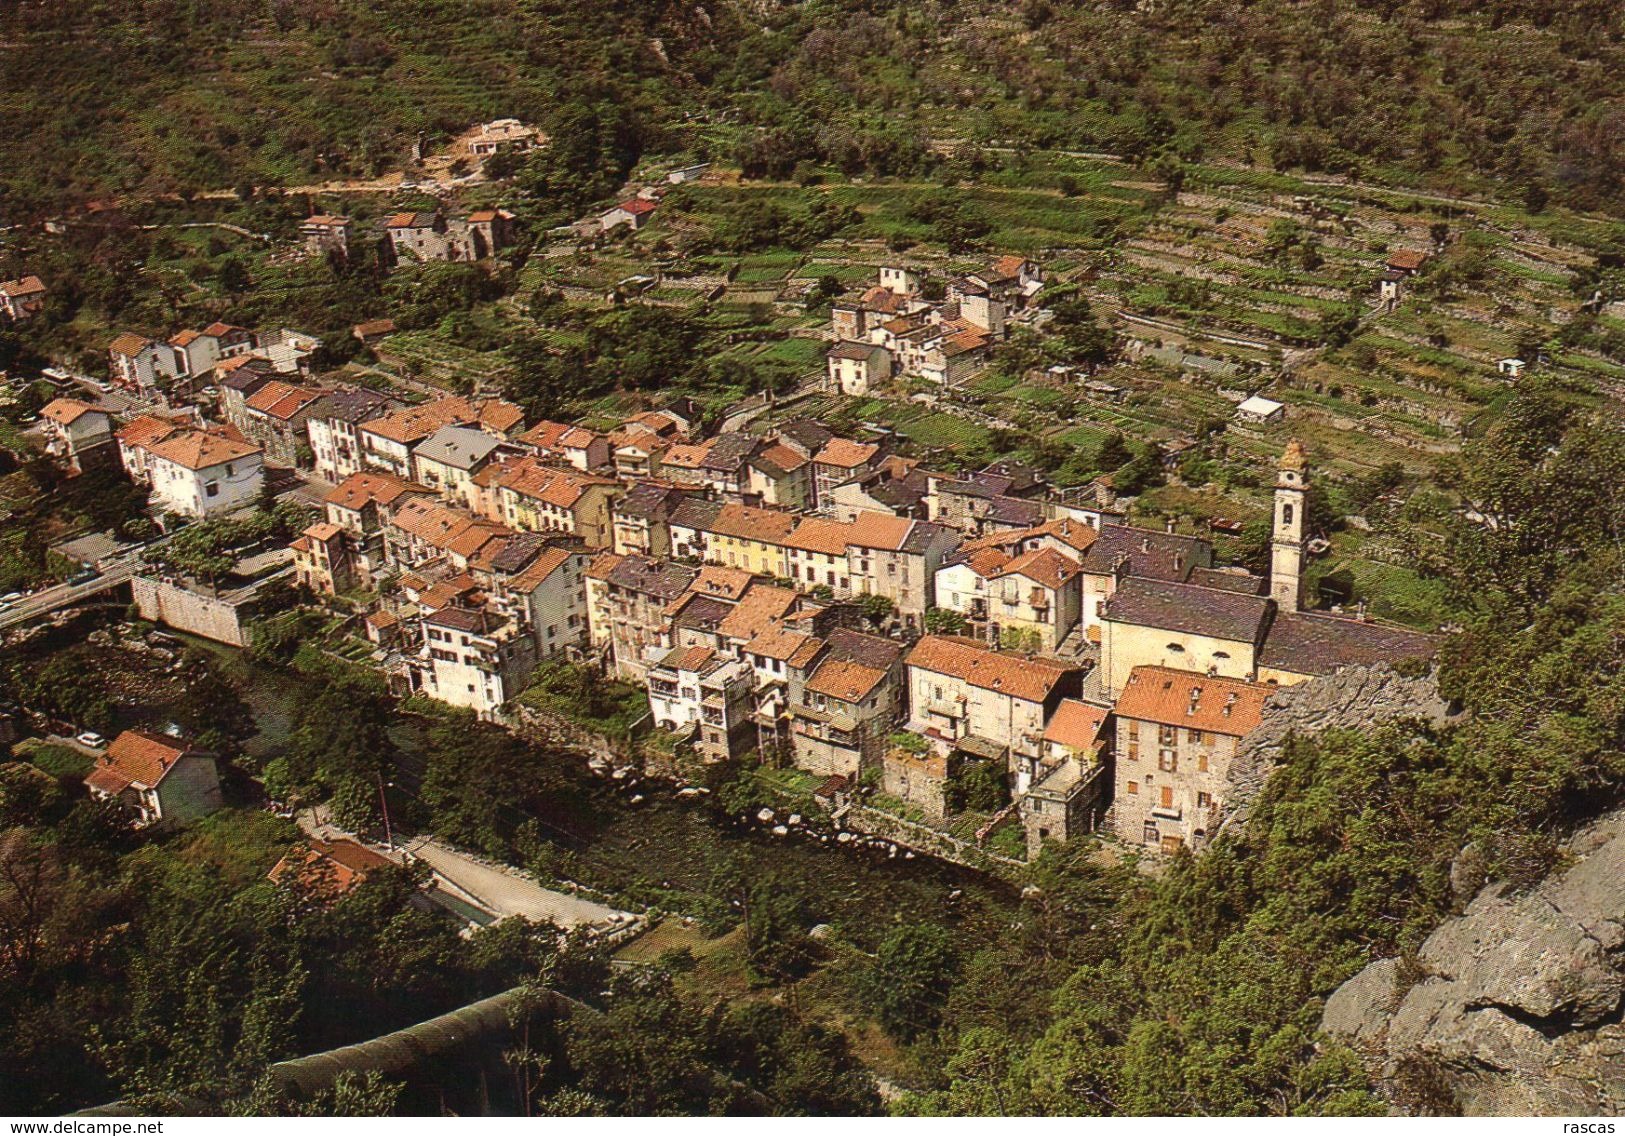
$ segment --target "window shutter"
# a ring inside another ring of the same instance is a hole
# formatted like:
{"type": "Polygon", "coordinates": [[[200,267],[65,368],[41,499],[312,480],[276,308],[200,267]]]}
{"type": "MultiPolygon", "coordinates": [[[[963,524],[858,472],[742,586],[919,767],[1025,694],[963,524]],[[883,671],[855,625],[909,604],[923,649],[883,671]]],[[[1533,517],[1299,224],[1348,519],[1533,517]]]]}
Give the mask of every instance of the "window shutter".
{"type": "Polygon", "coordinates": [[[1160,794],[1161,798],[1161,807],[1166,808],[1172,808],[1173,804],[1173,786],[1161,786],[1160,794]]]}

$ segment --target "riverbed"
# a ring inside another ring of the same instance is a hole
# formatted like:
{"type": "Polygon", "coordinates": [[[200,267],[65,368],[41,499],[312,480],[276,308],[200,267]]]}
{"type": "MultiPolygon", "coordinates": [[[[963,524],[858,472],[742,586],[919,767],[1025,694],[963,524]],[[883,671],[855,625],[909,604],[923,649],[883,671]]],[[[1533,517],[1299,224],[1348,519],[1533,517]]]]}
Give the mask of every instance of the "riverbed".
{"type": "MultiPolygon", "coordinates": [[[[814,921],[836,926],[847,940],[870,950],[892,925],[909,921],[941,924],[969,944],[996,936],[1015,920],[1020,896],[1006,882],[927,857],[822,843],[798,835],[782,837],[722,816],[705,797],[677,798],[673,787],[661,781],[643,781],[634,789],[593,776],[579,755],[532,746],[537,762],[567,771],[581,793],[572,821],[553,821],[543,833],[560,851],[561,870],[578,882],[624,902],[651,904],[694,915],[724,916],[729,879],[769,880],[802,896],[814,921]]],[[[279,755],[294,728],[311,679],[256,663],[237,650],[212,645],[238,675],[260,731],[246,746],[251,758],[261,763],[279,755]]],[[[402,754],[392,792],[403,813],[409,813],[427,741],[423,723],[404,715],[392,735],[402,754]]]]}

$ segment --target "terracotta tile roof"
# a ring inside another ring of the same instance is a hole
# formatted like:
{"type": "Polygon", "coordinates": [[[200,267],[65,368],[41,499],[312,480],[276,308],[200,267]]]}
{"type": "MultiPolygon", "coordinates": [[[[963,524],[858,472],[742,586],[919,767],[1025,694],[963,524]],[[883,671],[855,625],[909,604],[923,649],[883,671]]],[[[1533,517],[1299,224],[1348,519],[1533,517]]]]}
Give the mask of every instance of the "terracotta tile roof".
{"type": "Polygon", "coordinates": [[[1010,561],[998,572],[998,576],[1020,575],[1053,590],[1061,589],[1081,575],[1081,569],[1077,563],[1054,549],[1045,547],[1026,552],[1010,561]]]}
{"type": "Polygon", "coordinates": [[[423,498],[411,498],[396,510],[390,522],[393,527],[433,547],[465,558],[472,557],[487,541],[511,534],[511,530],[502,525],[476,518],[462,511],[453,509],[423,498]]]}
{"type": "Polygon", "coordinates": [[[438,611],[480,590],[478,582],[471,576],[466,573],[461,573],[435,583],[419,594],[416,603],[426,612],[438,611]]]}
{"type": "Polygon", "coordinates": [[[483,428],[505,434],[524,423],[524,412],[521,407],[501,399],[487,399],[474,404],[477,420],[483,428]]]}
{"type": "Polygon", "coordinates": [[[884,287],[877,285],[870,288],[863,293],[860,302],[866,310],[888,313],[896,313],[902,311],[904,304],[904,299],[884,287]]]}
{"type": "Polygon", "coordinates": [[[1396,249],[1388,254],[1387,263],[1390,267],[1402,270],[1413,271],[1419,269],[1428,260],[1428,253],[1422,250],[1408,249],[1396,249]]]}
{"type": "Polygon", "coordinates": [[[330,897],[346,894],[360,885],[370,873],[393,865],[388,858],[347,838],[329,842],[311,838],[282,857],[269,873],[268,878],[274,883],[294,880],[306,889],[330,897]]]}
{"type": "Polygon", "coordinates": [[[0,282],[0,293],[14,298],[41,293],[47,290],[45,286],[37,275],[28,275],[17,279],[0,282]]]}
{"type": "Polygon", "coordinates": [[[718,535],[782,546],[796,527],[795,517],[789,513],[737,504],[726,504],[709,524],[709,531],[718,535]]]}
{"type": "Polygon", "coordinates": [[[657,203],[641,198],[633,198],[617,204],[611,211],[618,210],[630,213],[636,216],[645,215],[655,210],[657,203]]]}
{"type": "Polygon", "coordinates": [[[321,399],[328,392],[299,386],[273,379],[248,398],[245,403],[248,408],[283,421],[289,421],[302,410],[321,399]]]}
{"type": "Polygon", "coordinates": [[[783,476],[805,466],[809,460],[795,450],[781,442],[775,442],[762,450],[750,460],[760,468],[766,467],[764,471],[774,476],[783,476]]]}
{"type": "Polygon", "coordinates": [[[314,214],[306,218],[304,224],[316,226],[331,226],[349,224],[349,217],[337,215],[314,214]]]}
{"type": "Polygon", "coordinates": [[[1236,642],[1258,643],[1274,611],[1273,601],[1266,597],[1161,580],[1130,577],[1122,581],[1103,609],[1102,618],[1109,621],[1199,635],[1236,642]]]}
{"type": "Polygon", "coordinates": [[[400,212],[391,216],[386,224],[386,228],[433,228],[438,218],[436,214],[431,212],[400,212]]]}
{"type": "Polygon", "coordinates": [[[972,640],[954,636],[928,635],[920,640],[907,656],[907,665],[952,676],[975,686],[1027,701],[1042,702],[1071,669],[1050,661],[1023,658],[991,650],[972,640]]]}
{"type": "Polygon", "coordinates": [[[434,493],[429,488],[388,473],[363,471],[352,474],[324,497],[324,503],[333,504],[356,512],[373,502],[389,505],[404,496],[414,494],[431,497],[434,493]]]}
{"type": "Polygon", "coordinates": [[[187,329],[181,331],[170,337],[168,341],[170,345],[178,347],[186,347],[201,337],[201,333],[195,330],[187,329]]]}
{"type": "Polygon", "coordinates": [[[716,658],[716,653],[710,648],[699,645],[675,648],[662,658],[660,665],[675,670],[696,672],[700,671],[716,658]]]}
{"type": "Polygon", "coordinates": [[[1140,666],[1133,669],[1114,708],[1118,718],[1155,722],[1240,738],[1255,729],[1261,721],[1265,702],[1277,688],[1270,685],[1216,677],[1154,666],[1140,666]]]}
{"type": "Polygon", "coordinates": [[[521,496],[540,501],[562,509],[573,509],[590,488],[619,484],[612,479],[583,474],[576,471],[560,469],[543,465],[532,459],[522,459],[506,466],[496,482],[500,487],[521,496]]]}
{"type": "Polygon", "coordinates": [[[794,590],[766,584],[757,583],[750,588],[718,626],[718,633],[728,639],[750,641],[761,635],[798,604],[800,595],[794,590]]]}
{"type": "Polygon", "coordinates": [[[400,444],[411,444],[428,437],[444,426],[477,424],[484,429],[503,434],[523,422],[523,411],[513,404],[495,399],[473,402],[461,396],[449,396],[419,406],[404,408],[362,423],[360,429],[400,444]]]}
{"type": "Polygon", "coordinates": [[[587,577],[602,581],[608,581],[616,568],[624,558],[621,554],[610,552],[601,552],[590,562],[584,573],[587,577]]]}
{"type": "Polygon", "coordinates": [[[779,543],[790,548],[832,556],[845,556],[853,530],[853,526],[820,517],[807,517],[800,522],[789,535],[779,543]]]}
{"type": "Polygon", "coordinates": [[[706,565],[699,568],[690,589],[697,593],[722,597],[737,602],[751,590],[755,578],[752,573],[743,569],[716,565],[706,565]]]}
{"type": "Polygon", "coordinates": [[[838,437],[831,437],[813,458],[816,463],[841,468],[856,468],[869,462],[879,451],[879,445],[861,443],[838,437]]]}
{"type": "Polygon", "coordinates": [[[887,671],[854,662],[836,659],[826,659],[805,682],[806,690],[845,702],[856,703],[868,697],[886,677],[887,671]]]}
{"type": "Polygon", "coordinates": [[[192,751],[185,745],[170,737],[131,730],[127,730],[117,736],[97,760],[93,769],[84,779],[88,787],[113,796],[132,786],[140,788],[154,788],[167,776],[181,757],[192,751]]]}
{"type": "Polygon", "coordinates": [[[133,333],[121,333],[113,339],[109,346],[109,352],[130,357],[136,356],[150,346],[154,346],[152,341],[133,333]]]}
{"type": "Polygon", "coordinates": [[[527,567],[510,581],[508,586],[513,590],[522,593],[528,593],[536,589],[561,567],[570,561],[574,553],[571,549],[563,547],[553,547],[545,550],[527,567]]]}
{"type": "Polygon", "coordinates": [[[68,398],[57,398],[45,406],[40,412],[41,417],[65,426],[77,420],[85,414],[94,411],[101,413],[96,407],[79,400],[68,398]]]}
{"type": "Polygon", "coordinates": [[[789,667],[797,669],[804,669],[810,666],[828,646],[827,641],[821,638],[813,637],[809,635],[788,658],[787,663],[789,667]]]}
{"type": "Polygon", "coordinates": [[[194,471],[207,469],[262,453],[261,448],[231,435],[235,433],[221,426],[209,429],[182,429],[142,445],[150,454],[194,471]]]}
{"type": "Polygon", "coordinates": [[[216,321],[203,329],[201,335],[217,338],[222,338],[235,334],[243,336],[253,336],[248,329],[229,324],[221,321],[216,321]]]}
{"type": "Polygon", "coordinates": [[[699,470],[703,467],[714,441],[692,444],[673,444],[662,456],[661,463],[663,468],[699,470]]]}
{"type": "Polygon", "coordinates": [[[495,221],[498,216],[498,212],[494,210],[479,210],[470,213],[467,219],[470,223],[489,223],[495,221]]]}
{"type": "Polygon", "coordinates": [[[874,512],[862,512],[855,516],[848,526],[847,542],[858,547],[898,551],[903,550],[918,523],[911,519],[874,512]]]}
{"type": "Polygon", "coordinates": [[[1107,717],[1107,710],[1068,697],[1060,702],[1043,735],[1045,741],[1052,742],[1078,750],[1085,750],[1093,746],[1107,717]]]}
{"type": "Polygon", "coordinates": [[[550,450],[573,448],[584,449],[603,435],[579,426],[551,421],[541,421],[516,437],[516,441],[550,450]]]}
{"type": "Polygon", "coordinates": [[[1003,281],[1019,278],[1023,266],[1026,262],[1023,257],[1012,255],[1000,256],[994,261],[989,270],[988,279],[995,281],[1003,281]]]}
{"type": "Polygon", "coordinates": [[[768,659],[789,660],[810,642],[821,642],[806,633],[779,625],[774,625],[761,630],[743,646],[744,653],[758,655],[768,659]]]}
{"type": "Polygon", "coordinates": [[[117,438],[124,444],[134,447],[143,447],[184,427],[181,424],[156,415],[144,414],[129,421],[116,431],[117,438]]]}
{"type": "Polygon", "coordinates": [[[389,318],[382,318],[356,323],[351,332],[356,336],[363,339],[393,333],[396,329],[396,324],[394,320],[389,318]]]}
{"type": "Polygon", "coordinates": [[[329,522],[322,521],[311,524],[303,531],[303,535],[319,542],[325,543],[340,535],[343,531],[340,527],[329,522]]]}

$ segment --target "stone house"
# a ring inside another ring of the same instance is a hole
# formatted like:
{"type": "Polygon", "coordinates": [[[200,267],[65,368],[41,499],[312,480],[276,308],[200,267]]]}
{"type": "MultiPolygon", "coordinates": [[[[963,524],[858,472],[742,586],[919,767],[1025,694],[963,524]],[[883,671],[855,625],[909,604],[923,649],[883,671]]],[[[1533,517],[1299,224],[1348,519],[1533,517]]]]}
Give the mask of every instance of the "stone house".
{"type": "Polygon", "coordinates": [[[830,387],[852,397],[863,397],[890,379],[892,372],[891,354],[886,348],[877,344],[843,340],[826,351],[826,364],[830,387]]]}
{"type": "Polygon", "coordinates": [[[364,469],[358,428],[361,423],[375,419],[389,412],[395,405],[387,396],[367,389],[341,389],[330,394],[324,406],[313,408],[306,418],[307,437],[316,476],[325,481],[336,484],[364,469]]]}
{"type": "Polygon", "coordinates": [[[332,251],[346,257],[349,250],[349,239],[352,226],[350,218],[338,215],[312,214],[301,223],[300,231],[307,253],[319,256],[332,251]]]}
{"type": "Polygon", "coordinates": [[[71,473],[79,473],[90,468],[116,463],[118,452],[113,433],[114,420],[111,415],[85,402],[69,398],[58,398],[47,404],[40,412],[47,456],[71,473]]]}
{"type": "Polygon", "coordinates": [[[1037,855],[1047,840],[1064,842],[1097,829],[1106,806],[1110,781],[1110,719],[1107,710],[1075,699],[1063,699],[1045,730],[1043,756],[1018,798],[1018,808],[1027,837],[1029,859],[1037,855]]]}
{"type": "Polygon", "coordinates": [[[31,319],[44,310],[48,290],[38,275],[26,275],[17,279],[0,281],[0,314],[13,323],[20,323],[31,319]]]}
{"type": "Polygon", "coordinates": [[[793,759],[796,767],[821,775],[843,774],[855,782],[867,770],[878,769],[894,728],[907,711],[902,646],[891,640],[843,628],[833,628],[822,637],[806,640],[788,659],[788,708],[793,759]]]}
{"type": "Polygon", "coordinates": [[[295,385],[279,380],[270,380],[243,401],[240,417],[232,423],[248,438],[260,445],[269,459],[288,466],[309,467],[312,463],[308,424],[311,418],[325,416],[332,391],[295,385]]]}
{"type": "Polygon", "coordinates": [[[450,705],[474,710],[483,719],[492,719],[503,705],[527,686],[536,661],[535,642],[518,621],[486,610],[446,607],[422,618],[422,645],[418,655],[409,660],[408,671],[412,689],[450,705]]]}
{"type": "Polygon", "coordinates": [[[1058,662],[996,651],[974,640],[955,636],[928,635],[915,644],[908,656],[910,730],[926,737],[944,751],[956,749],[995,762],[1005,769],[1012,786],[1033,775],[1044,757],[1043,733],[1062,699],[1078,695],[1082,672],[1058,662]]]}
{"type": "Polygon", "coordinates": [[[1116,734],[1115,788],[1111,822],[1119,839],[1161,854],[1186,846],[1196,850],[1209,841],[1222,814],[1230,764],[1240,740],[1260,724],[1271,686],[1144,665],[1132,671],[1115,704],[1116,734]]]}

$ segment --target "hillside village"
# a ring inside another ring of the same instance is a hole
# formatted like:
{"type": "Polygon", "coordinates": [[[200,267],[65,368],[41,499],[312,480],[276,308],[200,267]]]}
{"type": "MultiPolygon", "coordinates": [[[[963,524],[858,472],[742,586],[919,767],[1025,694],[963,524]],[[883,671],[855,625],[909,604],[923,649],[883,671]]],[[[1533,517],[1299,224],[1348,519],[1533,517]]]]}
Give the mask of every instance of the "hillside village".
{"type": "Polygon", "coordinates": [[[63,0],[0,9],[0,1108],[34,1117],[262,1116],[1045,1116],[1610,1115],[1625,1101],[1625,871],[1625,7],[1589,0],[1114,4],[720,0],[106,4],[63,0]]]}
{"type": "MultiPolygon", "coordinates": [[[[1020,827],[1022,854],[1097,831],[1155,856],[1204,846],[1225,814],[1229,755],[1265,719],[1270,691],[1353,667],[1427,665],[1438,639],[1352,611],[1307,611],[1312,455],[1293,437],[1276,457],[1267,573],[1226,565],[1208,537],[1132,523],[1109,476],[1063,490],[1040,469],[1007,458],[973,469],[933,466],[884,429],[845,436],[812,417],[769,415],[727,430],[693,398],[669,399],[606,424],[540,420],[500,396],[449,394],[414,400],[316,371],[318,338],[284,328],[269,333],[219,322],[157,340],[122,332],[108,347],[108,381],[135,408],[120,415],[81,397],[59,396],[40,410],[46,452],[70,475],[114,466],[148,494],[148,512],[162,526],[223,524],[288,490],[317,514],[272,563],[307,603],[341,621],[356,660],[380,671],[401,697],[423,696],[505,723],[537,674],[560,663],[641,687],[660,750],[704,763],[746,760],[801,773],[837,819],[849,802],[886,801],[903,816],[948,830],[965,807],[963,784],[995,785],[978,842],[1002,825],[1020,827]]],[[[982,375],[1017,330],[1043,326],[1044,266],[1019,256],[998,256],[930,290],[916,269],[887,264],[856,295],[831,302],[824,368],[791,398],[862,398],[915,380],[949,393],[982,375]]],[[[136,606],[145,618],[234,644],[252,640],[247,618],[263,580],[222,601],[217,579],[190,575],[159,559],[133,576],[136,606]]],[[[379,236],[384,262],[482,260],[512,241],[509,213],[488,209],[448,223],[440,212],[393,214],[379,236]]],[[[309,255],[349,255],[349,220],[315,214],[301,226],[309,255]]],[[[1282,406],[1254,397],[1237,408],[1237,421],[1278,421],[1282,406]]],[[[595,223],[607,231],[653,212],[618,207],[595,223]]]]}

